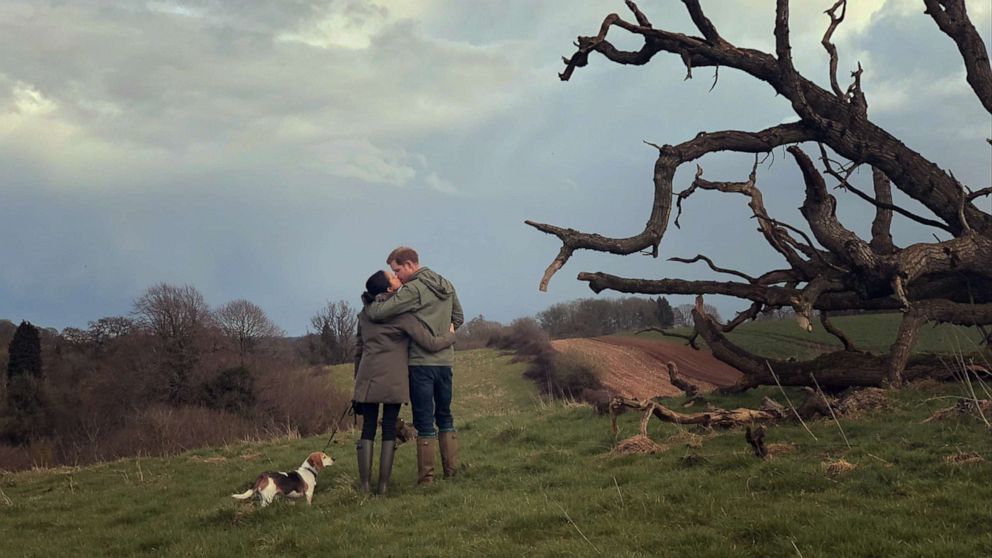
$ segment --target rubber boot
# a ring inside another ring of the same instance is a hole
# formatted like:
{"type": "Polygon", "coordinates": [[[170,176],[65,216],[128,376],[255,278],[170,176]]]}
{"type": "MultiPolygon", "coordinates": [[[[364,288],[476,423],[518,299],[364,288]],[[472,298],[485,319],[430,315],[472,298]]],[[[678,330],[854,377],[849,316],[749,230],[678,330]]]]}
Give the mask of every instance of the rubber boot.
{"type": "Polygon", "coordinates": [[[373,440],[360,439],[357,443],[357,457],[360,485],[360,491],[367,494],[370,490],[371,473],[374,447],[373,440]]]}
{"type": "Polygon", "coordinates": [[[388,490],[388,485],[390,480],[395,447],[395,440],[382,441],[381,445],[379,466],[378,495],[386,495],[388,490]]]}
{"type": "Polygon", "coordinates": [[[417,438],[417,456],[418,478],[417,483],[421,485],[432,484],[434,477],[434,469],[436,446],[436,437],[417,438]]]}
{"type": "Polygon", "coordinates": [[[441,458],[444,478],[455,477],[458,465],[458,439],[457,432],[440,432],[438,442],[440,449],[441,458]]]}

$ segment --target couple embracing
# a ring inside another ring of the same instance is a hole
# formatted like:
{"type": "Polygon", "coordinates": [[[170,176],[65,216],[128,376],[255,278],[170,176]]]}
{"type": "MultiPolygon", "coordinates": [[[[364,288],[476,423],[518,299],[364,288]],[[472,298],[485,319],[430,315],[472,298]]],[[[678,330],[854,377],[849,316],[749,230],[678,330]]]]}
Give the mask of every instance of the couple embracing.
{"type": "Polygon", "coordinates": [[[392,467],[396,434],[395,428],[401,404],[412,403],[413,424],[417,432],[417,454],[418,484],[433,483],[435,450],[440,446],[444,477],[454,476],[458,458],[458,441],[451,409],[454,330],[464,322],[462,310],[452,283],[428,268],[420,266],[418,253],[410,247],[398,247],[386,259],[391,271],[378,271],[368,279],[362,298],[364,306],[358,317],[354,399],[363,418],[362,434],[357,444],[357,459],[362,492],[370,491],[374,444],[380,403],[382,407],[382,430],[379,469],[378,493],[386,494],[392,467]]]}

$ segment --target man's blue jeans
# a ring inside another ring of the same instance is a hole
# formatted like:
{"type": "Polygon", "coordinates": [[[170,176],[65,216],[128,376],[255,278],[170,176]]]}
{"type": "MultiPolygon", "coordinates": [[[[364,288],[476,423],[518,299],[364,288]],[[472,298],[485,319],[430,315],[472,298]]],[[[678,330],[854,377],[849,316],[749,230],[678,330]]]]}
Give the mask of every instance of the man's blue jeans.
{"type": "Polygon", "coordinates": [[[452,366],[409,366],[409,377],[413,422],[419,437],[437,437],[437,432],[434,426],[435,421],[440,432],[455,432],[454,421],[451,411],[452,389],[452,366]]]}

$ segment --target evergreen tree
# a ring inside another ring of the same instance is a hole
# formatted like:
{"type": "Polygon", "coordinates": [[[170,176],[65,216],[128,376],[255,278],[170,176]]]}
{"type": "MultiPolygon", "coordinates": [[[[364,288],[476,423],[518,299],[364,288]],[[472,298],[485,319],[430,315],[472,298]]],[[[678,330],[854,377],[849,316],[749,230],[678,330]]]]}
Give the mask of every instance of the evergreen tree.
{"type": "Polygon", "coordinates": [[[42,389],[42,364],[40,334],[39,329],[24,320],[17,329],[9,346],[9,357],[7,369],[9,383],[7,391],[8,400],[7,415],[0,420],[0,435],[17,444],[23,444],[40,435],[45,433],[47,422],[47,402],[42,389]]]}
{"type": "Polygon", "coordinates": [[[17,329],[9,346],[9,356],[7,370],[8,378],[12,380],[16,376],[20,374],[28,374],[35,377],[40,377],[42,372],[41,359],[41,349],[40,334],[38,328],[23,320],[17,329]]]}
{"type": "Polygon", "coordinates": [[[655,311],[655,316],[660,327],[665,328],[674,326],[675,319],[674,310],[665,297],[658,297],[655,301],[656,306],[655,311]]]}

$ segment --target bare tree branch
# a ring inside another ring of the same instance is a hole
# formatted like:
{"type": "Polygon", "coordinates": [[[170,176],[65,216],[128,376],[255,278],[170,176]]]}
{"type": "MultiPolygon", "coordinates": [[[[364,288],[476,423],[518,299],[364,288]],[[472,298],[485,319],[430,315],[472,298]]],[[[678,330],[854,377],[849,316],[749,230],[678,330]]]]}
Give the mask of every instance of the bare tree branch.
{"type": "Polygon", "coordinates": [[[709,44],[718,47],[729,46],[724,39],[720,36],[712,22],[707,18],[703,12],[698,0],[682,0],[686,7],[693,22],[706,39],[709,44]]]}
{"type": "Polygon", "coordinates": [[[694,181],[687,189],[679,193],[676,201],[678,212],[675,222],[677,227],[682,208],[682,202],[694,193],[697,189],[708,190],[714,190],[727,193],[739,193],[751,199],[749,206],[752,210],[753,214],[759,221],[759,230],[771,247],[782,255],[794,270],[799,270],[807,279],[815,274],[810,268],[807,262],[800,257],[791,247],[796,245],[788,235],[777,228],[779,222],[768,217],[761,192],[756,186],[756,175],[757,159],[747,182],[712,182],[702,178],[702,168],[698,166],[694,181]]]}
{"type": "Polygon", "coordinates": [[[648,19],[645,15],[632,0],[625,0],[626,5],[633,13],[640,26],[651,29],[652,25],[648,19]]]}
{"type": "Polygon", "coordinates": [[[755,318],[762,310],[764,306],[761,302],[754,302],[748,309],[737,314],[733,320],[722,326],[722,332],[727,333],[732,331],[739,325],[755,318]]]}
{"type": "Polygon", "coordinates": [[[839,257],[847,264],[862,270],[872,270],[877,264],[874,254],[868,244],[851,231],[842,226],[836,217],[836,199],[827,192],[822,176],[817,172],[808,156],[796,146],[786,149],[794,158],[802,173],[806,187],[803,206],[799,209],[809,224],[815,238],[833,254],[839,257]]]}
{"type": "Polygon", "coordinates": [[[844,189],[849,191],[879,208],[894,211],[918,223],[937,228],[953,233],[952,228],[944,223],[916,215],[902,208],[891,203],[887,203],[873,198],[852,185],[845,177],[831,167],[822,144],[820,147],[825,167],[825,172],[837,180],[844,189]]]}
{"type": "Polygon", "coordinates": [[[833,34],[844,18],[846,13],[847,0],[838,0],[835,4],[824,12],[830,17],[831,22],[821,41],[821,43],[829,55],[829,75],[832,89],[837,97],[843,99],[845,96],[844,92],[841,90],[837,79],[838,57],[836,46],[831,42],[833,34]],[[839,7],[840,15],[835,14],[839,7]]]}
{"type": "Polygon", "coordinates": [[[686,340],[688,345],[694,349],[699,350],[699,348],[696,343],[696,339],[698,338],[698,334],[694,331],[691,335],[683,334],[676,332],[669,332],[662,328],[652,326],[640,330],[635,333],[638,334],[649,332],[656,332],[664,336],[678,338],[686,340]]]}
{"type": "Polygon", "coordinates": [[[988,187],[971,193],[966,198],[969,202],[980,197],[987,196],[992,194],[992,187],[988,187]]]}
{"type": "Polygon", "coordinates": [[[992,68],[985,43],[968,16],[964,0],[923,0],[926,7],[926,13],[932,17],[942,31],[954,40],[964,61],[967,75],[967,81],[987,111],[992,112],[992,68]]]}
{"type": "Polygon", "coordinates": [[[676,257],[669,258],[669,261],[674,261],[682,263],[693,263],[701,260],[706,262],[710,268],[717,272],[734,275],[742,278],[752,283],[756,283],[757,279],[741,272],[735,270],[717,267],[710,258],[700,254],[691,259],[687,259],[676,257]]]}
{"type": "MultiPolygon", "coordinates": [[[[880,254],[890,254],[896,251],[890,231],[892,216],[892,210],[876,204],[876,214],[872,224],[872,239],[870,243],[871,249],[880,254]]],[[[873,184],[875,192],[875,200],[880,204],[892,205],[891,184],[885,174],[876,168],[872,168],[873,184]]]]}
{"type": "Polygon", "coordinates": [[[791,63],[791,49],[788,38],[788,1],[778,0],[776,11],[776,51],[778,58],[756,50],[739,48],[726,43],[712,45],[706,40],[677,33],[634,25],[622,20],[614,13],[606,17],[597,37],[579,37],[579,51],[570,59],[566,59],[567,67],[561,79],[568,79],[575,67],[587,65],[589,52],[598,51],[613,62],[624,64],[646,64],[656,54],[663,51],[685,56],[692,68],[708,66],[727,66],[741,70],[770,85],[792,103],[793,108],[806,124],[812,127],[833,150],[850,160],[869,164],[882,170],[900,190],[927,207],[948,224],[952,233],[956,234],[964,230],[960,212],[970,225],[982,231],[992,231],[992,214],[980,210],[968,203],[960,210],[964,190],[954,178],[866,118],[860,88],[860,69],[854,73],[855,80],[847,95],[851,100],[841,99],[798,74],[791,63]],[[637,52],[619,51],[605,39],[608,28],[615,25],[645,38],[644,46],[637,52]]]}
{"type": "Polygon", "coordinates": [[[857,351],[856,347],[844,333],[843,331],[838,328],[829,320],[827,312],[820,312],[820,321],[824,328],[824,330],[828,332],[842,342],[845,351],[857,351]]]}
{"type": "Polygon", "coordinates": [[[650,248],[653,256],[657,256],[660,242],[667,226],[671,208],[672,185],[675,172],[680,165],[709,153],[728,150],[742,152],[759,153],[766,152],[779,145],[804,141],[811,137],[808,131],[802,124],[781,124],[759,132],[726,131],[699,135],[692,139],[676,146],[664,145],[661,149],[655,165],[654,180],[655,189],[651,213],[643,231],[637,235],[626,238],[610,238],[595,234],[590,234],[528,220],[527,224],[543,232],[556,236],[562,241],[563,247],[546,271],[541,283],[541,291],[545,290],[552,275],[563,266],[577,249],[587,249],[616,254],[626,255],[650,248]]]}

